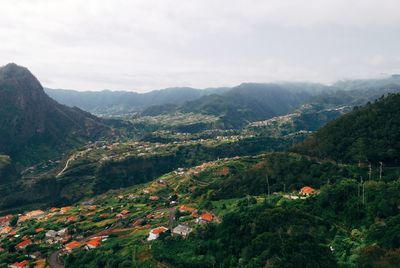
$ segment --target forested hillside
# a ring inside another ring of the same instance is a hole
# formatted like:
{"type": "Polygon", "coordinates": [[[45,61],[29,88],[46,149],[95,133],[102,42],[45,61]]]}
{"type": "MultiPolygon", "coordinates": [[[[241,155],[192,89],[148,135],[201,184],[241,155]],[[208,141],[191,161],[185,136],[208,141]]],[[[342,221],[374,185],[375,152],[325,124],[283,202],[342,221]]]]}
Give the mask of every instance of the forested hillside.
{"type": "Polygon", "coordinates": [[[338,161],[349,162],[356,162],[360,161],[365,162],[371,161],[376,163],[381,161],[387,164],[399,164],[400,160],[400,94],[391,94],[386,97],[383,97],[373,103],[370,103],[363,107],[356,107],[352,112],[341,117],[322,128],[301,144],[297,145],[295,150],[299,152],[323,158],[330,158],[338,161]]]}

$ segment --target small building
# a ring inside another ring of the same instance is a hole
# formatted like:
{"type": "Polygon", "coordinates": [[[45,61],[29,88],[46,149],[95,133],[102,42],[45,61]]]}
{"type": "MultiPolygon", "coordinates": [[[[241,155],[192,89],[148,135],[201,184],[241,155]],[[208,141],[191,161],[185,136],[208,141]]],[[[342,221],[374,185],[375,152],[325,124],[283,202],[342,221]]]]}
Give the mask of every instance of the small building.
{"type": "Polygon", "coordinates": [[[184,205],[182,205],[179,207],[179,211],[183,213],[185,212],[188,213],[192,213],[196,211],[197,210],[196,208],[188,207],[184,205]]]}
{"type": "Polygon", "coordinates": [[[149,241],[158,239],[159,235],[162,233],[166,232],[168,229],[168,228],[161,226],[162,227],[158,227],[151,230],[147,239],[149,241]]]}
{"type": "Polygon", "coordinates": [[[50,212],[54,213],[60,211],[60,209],[55,207],[54,207],[50,209],[50,212]]]}
{"type": "Polygon", "coordinates": [[[9,225],[9,221],[11,220],[12,216],[13,215],[8,215],[0,217],[0,227],[3,226],[5,227],[9,225]]]}
{"type": "Polygon", "coordinates": [[[27,212],[25,215],[28,219],[37,218],[42,216],[46,213],[44,211],[40,210],[32,210],[34,211],[27,212]]]}
{"type": "Polygon", "coordinates": [[[198,219],[197,218],[197,223],[201,223],[212,222],[214,217],[212,214],[208,213],[203,213],[203,215],[202,213],[198,219]]]}
{"type": "Polygon", "coordinates": [[[12,227],[8,226],[2,229],[0,229],[0,234],[8,234],[14,229],[12,227]]]}
{"type": "Polygon", "coordinates": [[[191,233],[193,229],[188,226],[184,225],[180,225],[182,224],[179,225],[172,230],[172,235],[177,235],[181,236],[186,237],[191,233]]]}
{"type": "Polygon", "coordinates": [[[35,252],[30,254],[29,257],[33,259],[38,259],[41,255],[42,254],[38,251],[35,252]]]}
{"type": "Polygon", "coordinates": [[[81,243],[77,241],[73,241],[65,245],[65,249],[69,252],[70,252],[76,248],[80,247],[81,245],[81,243]]]}
{"type": "Polygon", "coordinates": [[[46,229],[42,228],[37,228],[36,230],[35,228],[35,233],[39,233],[44,231],[46,229]]]}
{"type": "Polygon", "coordinates": [[[53,238],[57,236],[57,232],[53,230],[50,230],[46,232],[45,235],[46,238],[53,238]]]}
{"type": "Polygon", "coordinates": [[[79,219],[75,216],[70,216],[65,220],[68,222],[74,222],[78,220],[79,219]]]}
{"type": "Polygon", "coordinates": [[[29,262],[26,260],[23,261],[14,263],[14,264],[9,265],[9,268],[24,268],[29,267],[29,262]]]}
{"type": "Polygon", "coordinates": [[[92,239],[88,241],[87,240],[85,247],[87,250],[92,249],[98,248],[101,244],[102,238],[100,237],[96,237],[92,239]]]}
{"type": "Polygon", "coordinates": [[[16,250],[21,250],[32,244],[32,241],[30,239],[26,239],[28,240],[25,240],[19,243],[15,246],[16,250]]]}
{"type": "Polygon", "coordinates": [[[131,213],[129,211],[125,209],[126,210],[122,210],[119,214],[116,215],[117,218],[124,218],[129,217],[127,216],[131,213]]]}
{"type": "Polygon", "coordinates": [[[315,194],[315,189],[311,188],[313,187],[306,186],[302,188],[301,189],[299,194],[304,196],[308,196],[314,194],[315,194]]]}
{"type": "Polygon", "coordinates": [[[152,201],[156,201],[160,199],[158,196],[151,196],[148,198],[152,201]]]}
{"type": "Polygon", "coordinates": [[[68,207],[62,207],[60,210],[61,214],[63,214],[68,212],[73,208],[70,206],[66,206],[68,207]]]}

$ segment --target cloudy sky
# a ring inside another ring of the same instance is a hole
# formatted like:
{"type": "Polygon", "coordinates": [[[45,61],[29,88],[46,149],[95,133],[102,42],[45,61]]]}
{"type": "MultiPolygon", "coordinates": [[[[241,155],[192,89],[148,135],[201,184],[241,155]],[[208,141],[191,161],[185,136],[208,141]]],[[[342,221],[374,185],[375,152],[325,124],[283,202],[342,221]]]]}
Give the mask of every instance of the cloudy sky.
{"type": "Polygon", "coordinates": [[[396,0],[88,0],[0,0],[0,65],[12,62],[28,67],[47,87],[86,90],[118,89],[139,91],[176,86],[209,87],[237,85],[242,82],[265,82],[281,80],[331,82],[337,79],[377,77],[390,73],[400,73],[400,2],[396,0]]]}

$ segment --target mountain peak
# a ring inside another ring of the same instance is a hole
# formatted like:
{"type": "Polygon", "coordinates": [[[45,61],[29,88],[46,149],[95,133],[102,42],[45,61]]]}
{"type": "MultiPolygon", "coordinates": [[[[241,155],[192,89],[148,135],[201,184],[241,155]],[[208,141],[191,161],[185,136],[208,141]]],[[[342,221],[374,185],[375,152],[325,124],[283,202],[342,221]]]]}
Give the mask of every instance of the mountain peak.
{"type": "Polygon", "coordinates": [[[44,94],[42,86],[36,78],[26,67],[20,66],[14,63],[10,63],[6,65],[1,67],[0,68],[0,89],[3,88],[13,89],[14,91],[25,92],[40,92],[40,94],[44,94]]]}
{"type": "Polygon", "coordinates": [[[7,65],[0,67],[0,79],[4,79],[15,78],[28,75],[33,76],[32,74],[26,67],[20,66],[14,63],[8,63],[7,65]]]}

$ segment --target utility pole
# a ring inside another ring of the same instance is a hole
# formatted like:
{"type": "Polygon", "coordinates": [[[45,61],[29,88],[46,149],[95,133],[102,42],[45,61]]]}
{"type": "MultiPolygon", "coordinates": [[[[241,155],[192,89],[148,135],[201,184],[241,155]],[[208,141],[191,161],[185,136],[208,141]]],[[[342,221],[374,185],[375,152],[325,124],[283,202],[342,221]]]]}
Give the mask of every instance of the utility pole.
{"type": "Polygon", "coordinates": [[[270,195],[270,190],[269,179],[268,174],[266,174],[267,188],[268,198],[270,195]]]}
{"type": "Polygon", "coordinates": [[[365,191],[364,182],[362,176],[360,178],[360,187],[362,188],[361,192],[362,198],[362,203],[365,204],[365,191]]]}
{"type": "Polygon", "coordinates": [[[369,166],[369,180],[371,180],[372,170],[372,166],[370,161],[369,166]]]}
{"type": "Polygon", "coordinates": [[[380,161],[379,164],[380,162],[380,173],[379,178],[381,181],[382,178],[383,164],[384,163],[380,161]]]}

